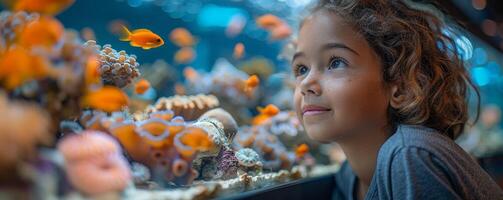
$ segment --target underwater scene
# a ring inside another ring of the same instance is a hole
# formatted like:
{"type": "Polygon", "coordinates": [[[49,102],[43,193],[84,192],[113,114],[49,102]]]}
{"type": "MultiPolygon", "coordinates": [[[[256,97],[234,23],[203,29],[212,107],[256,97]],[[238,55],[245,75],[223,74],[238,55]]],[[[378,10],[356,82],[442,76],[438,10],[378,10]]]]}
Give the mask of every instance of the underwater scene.
{"type": "MultiPolygon", "coordinates": [[[[294,83],[290,63],[295,50],[297,29],[314,0],[0,0],[0,199],[206,199],[230,197],[245,192],[334,173],[345,159],[345,155],[335,143],[323,144],[310,140],[296,116],[293,106],[294,83]]],[[[503,100],[502,58],[500,53],[469,33],[464,31],[457,41],[475,81],[481,89],[483,107],[487,107],[487,118],[494,127],[501,127],[500,110],[503,100]]],[[[503,153],[503,134],[499,128],[486,143],[481,144],[482,137],[472,134],[460,138],[460,144],[480,156],[503,153]]]]}

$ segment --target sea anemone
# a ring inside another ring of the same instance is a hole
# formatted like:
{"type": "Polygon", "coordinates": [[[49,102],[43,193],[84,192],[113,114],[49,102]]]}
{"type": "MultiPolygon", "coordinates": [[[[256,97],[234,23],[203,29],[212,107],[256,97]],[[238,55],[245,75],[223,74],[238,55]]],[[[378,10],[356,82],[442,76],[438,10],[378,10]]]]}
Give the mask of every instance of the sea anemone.
{"type": "Polygon", "coordinates": [[[87,130],[82,133],[66,136],[58,144],[58,150],[64,157],[66,165],[66,173],[72,185],[80,191],[88,195],[96,195],[104,193],[123,190],[131,180],[131,173],[128,165],[121,153],[120,146],[112,137],[105,133],[97,131],[87,130]]]}

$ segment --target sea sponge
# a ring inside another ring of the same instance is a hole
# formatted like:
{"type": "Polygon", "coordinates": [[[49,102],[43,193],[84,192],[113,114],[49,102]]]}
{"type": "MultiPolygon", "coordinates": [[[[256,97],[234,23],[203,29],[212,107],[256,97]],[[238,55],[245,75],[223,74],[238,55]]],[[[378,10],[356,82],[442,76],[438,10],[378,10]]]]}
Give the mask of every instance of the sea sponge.
{"type": "Polygon", "coordinates": [[[102,48],[93,40],[89,40],[83,45],[95,48],[99,53],[100,64],[99,71],[104,84],[111,85],[122,88],[133,82],[134,79],[140,76],[140,73],[138,69],[139,64],[135,55],[128,55],[124,50],[120,51],[114,50],[110,44],[105,44],[102,48]]]}
{"type": "Polygon", "coordinates": [[[64,157],[66,165],[66,173],[72,185],[80,191],[88,195],[94,195],[123,190],[131,180],[131,172],[127,163],[121,153],[119,144],[110,136],[103,132],[87,130],[79,134],[70,135],[63,138],[58,144],[58,150],[64,157]]]}

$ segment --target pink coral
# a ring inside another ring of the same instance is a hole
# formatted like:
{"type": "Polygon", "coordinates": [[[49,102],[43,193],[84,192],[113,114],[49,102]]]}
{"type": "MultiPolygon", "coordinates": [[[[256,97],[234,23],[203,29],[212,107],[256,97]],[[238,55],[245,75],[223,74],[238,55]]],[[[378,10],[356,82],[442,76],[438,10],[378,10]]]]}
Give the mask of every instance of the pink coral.
{"type": "Polygon", "coordinates": [[[66,162],[67,174],[72,185],[84,193],[90,195],[94,195],[109,192],[123,190],[131,180],[131,173],[128,165],[121,153],[119,144],[111,137],[105,133],[97,131],[92,131],[88,130],[79,134],[71,135],[64,138],[58,143],[58,149],[62,154],[66,162]]]}

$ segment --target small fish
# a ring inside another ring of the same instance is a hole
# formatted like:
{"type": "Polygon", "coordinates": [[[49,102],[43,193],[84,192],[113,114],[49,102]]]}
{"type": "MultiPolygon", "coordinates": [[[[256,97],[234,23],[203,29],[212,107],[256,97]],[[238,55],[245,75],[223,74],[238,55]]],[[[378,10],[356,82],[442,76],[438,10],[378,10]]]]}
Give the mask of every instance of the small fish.
{"type": "Polygon", "coordinates": [[[24,47],[28,48],[37,47],[42,47],[48,50],[51,50],[57,46],[62,42],[64,34],[64,28],[62,24],[56,19],[52,17],[48,16],[42,16],[41,18],[31,23],[24,28],[21,32],[19,36],[19,44],[24,47]]]}
{"type": "Polygon", "coordinates": [[[292,34],[292,31],[289,25],[278,17],[274,15],[270,14],[267,14],[257,18],[256,22],[258,26],[267,30],[270,32],[270,39],[273,40],[279,40],[284,39],[288,37],[292,34]]]}
{"type": "Polygon", "coordinates": [[[245,51],[245,47],[243,43],[237,43],[234,48],[234,51],[233,56],[235,59],[239,59],[243,57],[245,51]]]}
{"type": "Polygon", "coordinates": [[[95,35],[94,30],[89,27],[86,27],[81,30],[81,35],[84,40],[85,41],[92,40],[96,40],[96,36],[95,35]]]}
{"type": "Polygon", "coordinates": [[[259,125],[263,124],[268,121],[271,117],[273,117],[278,114],[280,110],[275,106],[271,104],[270,104],[265,107],[266,108],[258,107],[257,106],[257,110],[261,113],[252,119],[252,124],[255,125],[259,125]]]}
{"type": "Polygon", "coordinates": [[[271,31],[271,35],[270,36],[271,40],[279,40],[287,38],[292,34],[292,31],[290,27],[285,23],[281,25],[272,29],[271,31]]]}
{"type": "Polygon", "coordinates": [[[149,49],[158,47],[163,45],[164,43],[163,39],[158,35],[147,29],[137,29],[132,31],[132,32],[128,30],[128,28],[124,26],[122,26],[123,30],[123,36],[119,39],[122,41],[130,41],[131,46],[137,47],[141,47],[143,49],[147,50],[149,49]]]}
{"type": "Polygon", "coordinates": [[[259,84],[260,83],[260,79],[255,75],[250,76],[246,81],[245,79],[245,92],[251,91],[256,88],[259,84]]]}
{"type": "Polygon", "coordinates": [[[171,42],[180,47],[186,47],[193,46],[196,42],[194,37],[193,36],[187,29],[183,28],[177,28],[173,30],[172,30],[169,37],[171,42]]]}
{"type": "Polygon", "coordinates": [[[309,152],[309,148],[308,145],[304,144],[302,144],[298,146],[295,150],[295,154],[297,158],[302,158],[305,154],[309,152]]]}
{"type": "Polygon", "coordinates": [[[141,95],[145,93],[151,86],[149,82],[150,81],[144,80],[146,79],[142,79],[136,83],[135,86],[135,93],[141,95]]]}
{"type": "Polygon", "coordinates": [[[7,6],[8,7],[16,11],[20,11],[35,12],[43,14],[52,15],[58,14],[59,13],[67,8],[75,2],[75,0],[5,0],[1,1],[4,2],[7,6]]]}
{"type": "Polygon", "coordinates": [[[190,47],[183,47],[175,53],[174,59],[176,63],[182,64],[186,64],[189,63],[194,60],[196,54],[194,50],[190,47]]]}
{"type": "Polygon", "coordinates": [[[271,117],[276,115],[278,114],[280,110],[276,106],[272,104],[268,104],[265,108],[258,107],[257,109],[260,113],[264,115],[271,116],[271,117]]]}
{"type": "Polygon", "coordinates": [[[82,102],[83,106],[87,106],[96,109],[111,113],[112,112],[121,110],[121,108],[128,105],[128,97],[123,91],[116,87],[110,86],[105,86],[97,90],[89,92],[82,98],[82,102]]]}
{"type": "Polygon", "coordinates": [[[283,24],[284,22],[278,17],[274,15],[270,14],[266,14],[261,16],[256,19],[256,23],[259,27],[270,30],[271,29],[275,28],[283,24]]]}
{"type": "Polygon", "coordinates": [[[49,61],[44,57],[32,55],[28,51],[23,48],[19,47],[13,47],[4,53],[0,54],[0,85],[4,88],[8,90],[12,90],[21,85],[31,80],[40,79],[44,77],[51,76],[54,71],[49,61]]]}
{"type": "Polygon", "coordinates": [[[176,95],[182,95],[180,96],[186,95],[186,90],[184,86],[182,85],[184,84],[176,83],[175,86],[175,91],[176,95]]]}
{"type": "Polygon", "coordinates": [[[243,15],[239,14],[235,14],[231,19],[225,31],[226,36],[231,38],[234,37],[235,37],[241,33],[246,24],[246,19],[243,15]]]}
{"type": "Polygon", "coordinates": [[[198,80],[199,76],[198,72],[196,70],[191,67],[188,67],[184,68],[184,69],[183,73],[186,79],[192,82],[196,82],[198,80]]]}

